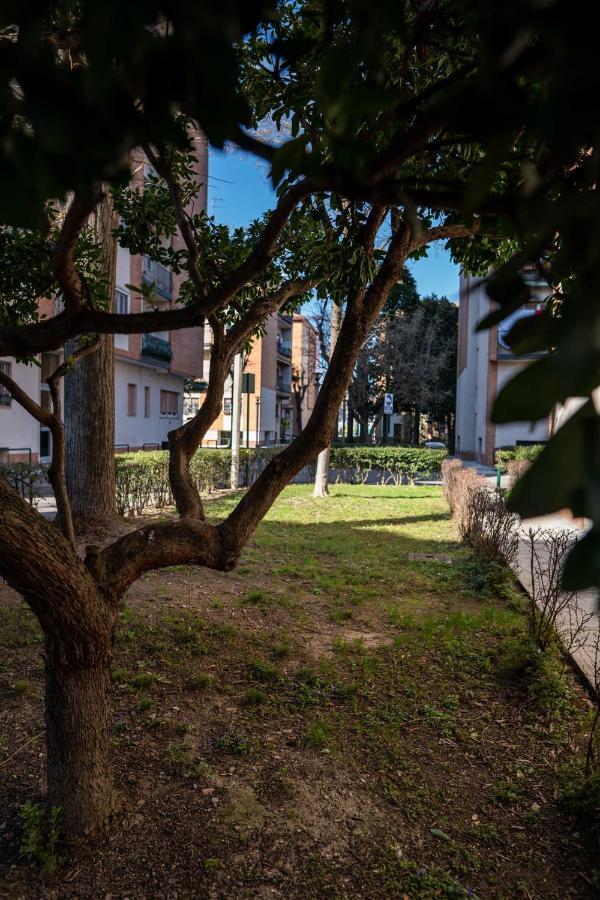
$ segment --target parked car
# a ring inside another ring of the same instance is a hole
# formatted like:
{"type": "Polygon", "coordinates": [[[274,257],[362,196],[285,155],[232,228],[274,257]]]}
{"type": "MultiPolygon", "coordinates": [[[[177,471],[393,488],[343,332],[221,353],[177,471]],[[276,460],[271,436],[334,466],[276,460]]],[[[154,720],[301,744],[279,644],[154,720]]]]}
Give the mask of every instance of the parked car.
{"type": "Polygon", "coordinates": [[[435,450],[446,450],[446,445],[442,441],[430,440],[425,442],[425,448],[435,450]]]}

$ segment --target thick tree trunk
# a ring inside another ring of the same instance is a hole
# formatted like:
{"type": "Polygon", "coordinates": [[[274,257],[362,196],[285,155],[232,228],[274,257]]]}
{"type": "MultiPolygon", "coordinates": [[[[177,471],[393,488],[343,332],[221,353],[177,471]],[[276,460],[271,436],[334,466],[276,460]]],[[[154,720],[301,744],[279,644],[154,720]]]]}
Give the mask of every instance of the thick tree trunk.
{"type": "MultiPolygon", "coordinates": [[[[317,468],[314,489],[314,497],[324,497],[329,496],[329,476],[330,454],[330,445],[320,452],[317,462],[317,468]]],[[[340,304],[334,303],[332,309],[330,332],[330,353],[329,358],[332,359],[340,332],[342,324],[342,310],[340,304]]],[[[337,416],[336,415],[334,432],[337,436],[337,416]]]]}
{"type": "Polygon", "coordinates": [[[105,830],[116,807],[116,796],[113,788],[108,759],[107,698],[110,659],[109,654],[95,665],[74,669],[63,667],[47,643],[46,664],[46,706],[48,803],[62,809],[62,824],[65,832],[72,835],[99,834],[105,830]]]}
{"type": "Polygon", "coordinates": [[[413,428],[413,442],[415,446],[419,446],[420,436],[420,410],[417,406],[414,413],[413,428]]]}
{"type": "MultiPolygon", "coordinates": [[[[64,378],[65,410],[66,465],[65,470],[67,485],[75,527],[80,530],[106,527],[116,518],[114,444],[115,436],[113,335],[101,335],[97,351],[79,362],[64,378]]],[[[108,190],[97,210],[93,223],[98,241],[102,246],[106,288],[111,308],[115,291],[116,267],[116,242],[112,234],[116,222],[111,195],[108,190]]],[[[72,343],[65,348],[65,355],[71,354],[78,345],[72,343]]]]}

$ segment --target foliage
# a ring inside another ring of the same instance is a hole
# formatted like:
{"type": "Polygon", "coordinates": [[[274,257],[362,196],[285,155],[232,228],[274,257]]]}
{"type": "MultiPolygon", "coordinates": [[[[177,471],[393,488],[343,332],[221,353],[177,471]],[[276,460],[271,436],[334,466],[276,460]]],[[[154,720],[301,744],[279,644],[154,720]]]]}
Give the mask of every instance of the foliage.
{"type": "Polygon", "coordinates": [[[524,461],[530,463],[534,462],[538,457],[544,445],[539,444],[533,445],[520,445],[510,448],[503,448],[495,450],[495,461],[497,466],[504,472],[508,472],[508,463],[512,461],[524,461]]]}
{"type": "Polygon", "coordinates": [[[14,489],[18,491],[22,497],[32,503],[34,502],[38,489],[47,480],[47,467],[39,463],[31,463],[20,462],[16,463],[0,463],[0,477],[5,478],[14,489]]]}
{"type": "MultiPolygon", "coordinates": [[[[332,447],[331,466],[337,470],[337,480],[349,483],[364,483],[372,472],[377,472],[380,484],[392,483],[398,485],[406,481],[412,485],[418,476],[429,476],[438,472],[447,451],[399,447],[332,447]]],[[[120,453],[115,456],[116,468],[117,507],[120,515],[139,515],[150,509],[160,509],[173,504],[168,475],[169,455],[167,450],[132,453],[120,453]]],[[[209,494],[230,484],[231,451],[223,449],[202,448],[197,451],[191,461],[190,470],[198,490],[203,494],[209,494]]],[[[240,449],[240,472],[244,475],[248,466],[248,484],[253,483],[269,460],[280,451],[279,447],[240,449]]]]}
{"type": "Polygon", "coordinates": [[[61,808],[53,807],[47,812],[42,805],[27,801],[21,809],[22,833],[20,853],[39,865],[44,873],[50,875],[55,871],[59,861],[57,850],[60,837],[61,808]]]}
{"type": "Polygon", "coordinates": [[[419,299],[416,295],[405,297],[402,304],[384,308],[359,356],[349,391],[350,404],[361,424],[361,433],[366,438],[369,420],[378,422],[382,414],[384,393],[393,392],[395,412],[425,413],[438,421],[454,414],[456,391],[456,353],[458,318],[458,308],[445,298],[429,297],[419,299]]]}
{"type": "MultiPolygon", "coordinates": [[[[160,509],[173,504],[168,472],[169,460],[168,451],[151,451],[145,452],[116,454],[116,476],[117,508],[120,515],[138,515],[151,508],[160,509]]],[[[203,449],[197,451],[191,461],[190,471],[197,489],[204,494],[209,494],[218,489],[229,485],[231,465],[231,450],[203,449]]],[[[240,450],[240,469],[243,476],[248,463],[248,482],[252,483],[270,458],[280,451],[278,447],[240,450]]]]}
{"type": "Polygon", "coordinates": [[[371,472],[377,471],[380,484],[392,483],[398,485],[406,481],[412,485],[417,477],[429,477],[439,472],[446,454],[446,450],[431,450],[423,448],[386,446],[374,447],[347,446],[331,448],[330,465],[337,470],[337,480],[349,483],[355,482],[362,483],[366,482],[371,472]]]}

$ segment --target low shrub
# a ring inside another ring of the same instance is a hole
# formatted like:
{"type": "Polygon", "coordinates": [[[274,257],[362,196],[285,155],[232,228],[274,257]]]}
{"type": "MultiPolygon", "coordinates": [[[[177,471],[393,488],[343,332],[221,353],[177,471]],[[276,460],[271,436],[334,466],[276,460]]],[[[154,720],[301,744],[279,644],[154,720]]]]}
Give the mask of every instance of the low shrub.
{"type": "MultiPolygon", "coordinates": [[[[115,456],[116,472],[116,495],[118,512],[122,515],[139,515],[149,509],[161,509],[173,503],[168,474],[169,455],[167,450],[131,453],[120,453],[115,456]]],[[[231,450],[201,448],[197,451],[190,464],[190,473],[200,494],[208,494],[229,484],[231,464],[231,450]]],[[[278,446],[273,448],[242,449],[240,453],[240,473],[244,481],[249,484],[253,483],[269,460],[281,450],[278,446]]]]}
{"type": "Polygon", "coordinates": [[[460,525],[462,538],[471,545],[476,556],[481,557],[492,563],[510,566],[517,560],[519,542],[517,530],[518,516],[509,510],[504,496],[497,492],[491,492],[484,485],[467,491],[460,525]]]}
{"type": "Polygon", "coordinates": [[[544,444],[535,444],[533,445],[519,445],[514,447],[498,449],[495,452],[495,461],[503,473],[507,472],[509,463],[515,461],[525,462],[529,464],[533,463],[543,449],[544,444]]]}
{"type": "Polygon", "coordinates": [[[17,463],[0,463],[0,477],[5,478],[14,489],[26,500],[33,505],[39,495],[39,488],[47,481],[47,467],[40,463],[33,463],[19,462],[17,463]]]}
{"type": "Polygon", "coordinates": [[[511,489],[520,480],[531,465],[531,461],[524,459],[514,459],[507,462],[506,469],[509,479],[511,489]]]}
{"type": "Polygon", "coordinates": [[[441,471],[442,485],[444,496],[452,512],[454,512],[454,506],[455,498],[454,494],[455,480],[459,475],[459,471],[465,471],[461,461],[457,459],[451,459],[445,458],[441,465],[441,471]]]}
{"type": "Polygon", "coordinates": [[[331,448],[330,466],[336,470],[336,481],[346,483],[366,483],[372,471],[378,473],[378,483],[400,485],[406,481],[412,485],[417,478],[429,477],[440,473],[442,464],[447,454],[447,450],[435,450],[417,447],[379,446],[344,446],[331,448]]]}

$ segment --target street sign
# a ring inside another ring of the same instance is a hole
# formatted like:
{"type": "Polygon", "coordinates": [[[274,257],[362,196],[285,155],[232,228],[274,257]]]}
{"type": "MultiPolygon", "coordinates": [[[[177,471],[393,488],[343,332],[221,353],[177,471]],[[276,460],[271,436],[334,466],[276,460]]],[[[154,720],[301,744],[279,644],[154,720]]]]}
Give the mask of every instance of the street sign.
{"type": "Polygon", "coordinates": [[[244,373],[242,376],[242,393],[249,394],[255,394],[255,375],[252,373],[244,373]]]}
{"type": "Polygon", "coordinates": [[[393,409],[394,404],[393,403],[393,393],[384,393],[384,400],[383,411],[385,415],[392,415],[394,410],[393,409]]]}

